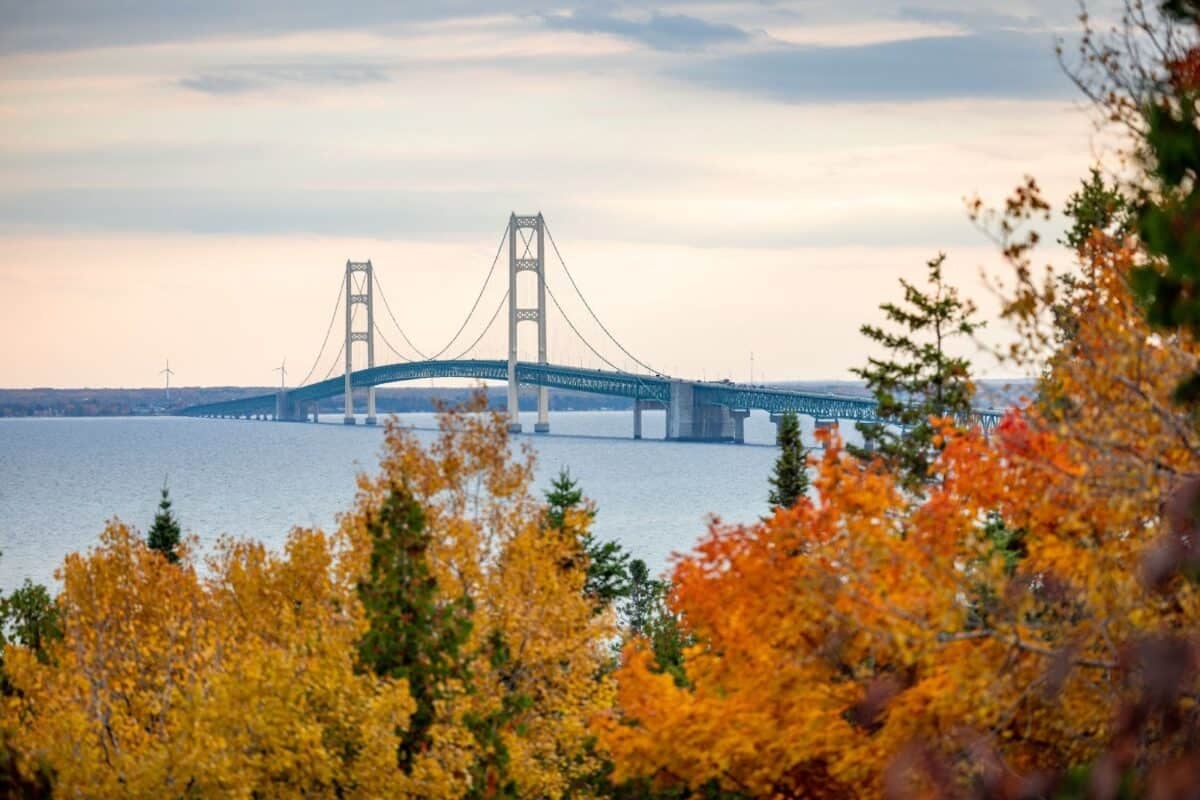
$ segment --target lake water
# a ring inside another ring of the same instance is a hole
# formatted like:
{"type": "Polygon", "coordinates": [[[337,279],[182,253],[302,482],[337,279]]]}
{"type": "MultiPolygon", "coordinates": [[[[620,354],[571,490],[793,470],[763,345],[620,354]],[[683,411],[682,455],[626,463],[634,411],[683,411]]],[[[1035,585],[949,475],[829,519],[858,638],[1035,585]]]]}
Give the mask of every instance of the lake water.
{"type": "MultiPolygon", "coordinates": [[[[143,418],[0,419],[0,591],[9,591],[26,578],[49,584],[64,555],[93,545],[106,520],[115,516],[145,531],[153,517],[165,475],[176,511],[186,531],[209,543],[222,533],[254,538],[277,547],[293,525],[334,528],[335,515],[351,506],[356,472],[376,470],[381,440],[380,428],[342,426],[340,417],[307,424],[160,417],[143,418]]],[[[537,480],[539,491],[566,465],[600,509],[594,526],[599,537],[616,540],[658,572],[668,566],[670,553],[689,549],[704,533],[710,512],[729,522],[750,522],[766,511],[767,481],[775,459],[774,428],[764,412],[754,412],[746,422],[746,445],[664,442],[664,412],[644,412],[644,440],[633,441],[631,412],[564,412],[551,415],[552,435],[517,437],[534,444],[538,460],[537,480]]],[[[436,423],[432,414],[399,415],[425,441],[433,440],[436,423]]],[[[813,443],[811,419],[801,418],[806,443],[813,443]]],[[[532,431],[534,415],[522,421],[532,431]]]]}

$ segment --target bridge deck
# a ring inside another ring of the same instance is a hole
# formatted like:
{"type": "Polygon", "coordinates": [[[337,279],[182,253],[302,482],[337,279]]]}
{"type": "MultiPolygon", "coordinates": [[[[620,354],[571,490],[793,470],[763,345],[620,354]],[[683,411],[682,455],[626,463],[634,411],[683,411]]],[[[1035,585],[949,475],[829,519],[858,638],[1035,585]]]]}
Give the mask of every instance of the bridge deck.
{"type": "MultiPolygon", "coordinates": [[[[690,382],[697,402],[742,410],[758,409],[774,413],[793,412],[818,418],[863,421],[876,421],[874,401],[868,398],[728,383],[690,382]]],[[[527,386],[540,386],[660,402],[665,405],[670,403],[672,378],[526,362],[517,364],[517,382],[527,386]]],[[[499,381],[507,381],[507,361],[473,359],[398,363],[351,372],[351,384],[354,389],[425,378],[469,378],[499,381]]],[[[275,413],[277,396],[273,393],[232,400],[192,406],[179,411],[184,416],[237,416],[275,413]]],[[[289,390],[287,396],[290,402],[309,403],[344,394],[344,376],[289,390]]],[[[991,409],[979,409],[973,415],[987,430],[996,424],[1003,412],[991,409]]]]}

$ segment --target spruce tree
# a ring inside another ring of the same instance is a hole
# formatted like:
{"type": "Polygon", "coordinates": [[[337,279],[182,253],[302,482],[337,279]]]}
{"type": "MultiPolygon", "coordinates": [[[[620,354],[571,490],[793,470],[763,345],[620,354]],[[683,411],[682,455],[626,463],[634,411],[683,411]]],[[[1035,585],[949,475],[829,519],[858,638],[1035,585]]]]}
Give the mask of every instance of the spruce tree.
{"type": "MultiPolygon", "coordinates": [[[[1196,75],[1196,48],[1193,44],[1183,60],[1165,64],[1169,71],[1143,104],[1139,154],[1145,174],[1134,211],[1139,240],[1148,257],[1131,271],[1130,283],[1150,325],[1170,334],[1181,332],[1200,339],[1200,229],[1197,225],[1200,210],[1200,88],[1196,75]]],[[[1194,40],[1200,28],[1200,4],[1194,0],[1165,0],[1162,5],[1163,14],[1194,40]]],[[[1200,405],[1200,369],[1193,369],[1176,387],[1174,400],[1195,407],[1200,405]]]]}
{"type": "Polygon", "coordinates": [[[951,355],[948,348],[954,341],[972,336],[984,323],[976,321],[974,304],[960,297],[957,290],[943,276],[944,253],[928,262],[927,291],[903,279],[904,304],[885,303],[880,306],[893,330],[866,324],[859,330],[869,339],[883,346],[890,353],[888,358],[869,358],[866,366],[852,371],[865,380],[877,403],[877,422],[857,424],[866,446],[847,448],[864,459],[876,452],[898,476],[904,488],[918,494],[929,479],[929,469],[936,452],[934,442],[937,432],[929,421],[930,416],[963,419],[970,412],[974,389],[968,359],[951,355]]]}
{"type": "Polygon", "coordinates": [[[466,679],[461,651],[470,633],[472,605],[468,597],[448,602],[439,596],[437,582],[427,561],[430,536],[425,529],[425,516],[422,507],[404,487],[393,486],[377,511],[368,515],[366,527],[372,543],[368,578],[356,586],[368,620],[368,629],[359,643],[359,662],[377,674],[406,680],[416,706],[397,755],[400,767],[409,769],[414,756],[425,747],[443,688],[451,678],[466,679]]]}
{"type": "Polygon", "coordinates": [[[683,661],[683,650],[694,642],[693,637],[685,632],[677,615],[671,611],[666,602],[671,587],[668,581],[652,577],[645,562],[635,558],[629,565],[629,589],[628,598],[621,609],[624,620],[630,634],[643,637],[647,640],[660,670],[672,676],[678,686],[686,686],[687,682],[683,661]]]}
{"type": "Polygon", "coordinates": [[[577,536],[581,556],[587,560],[584,593],[593,600],[597,612],[609,606],[619,598],[627,596],[629,591],[629,577],[628,570],[629,554],[616,542],[598,540],[589,528],[581,532],[569,529],[567,516],[570,511],[582,512],[590,519],[595,517],[595,509],[583,507],[583,493],[576,480],[571,477],[568,469],[562,468],[545,495],[547,500],[546,523],[549,528],[564,534],[577,536]]]}
{"type": "Polygon", "coordinates": [[[778,439],[781,452],[776,462],[773,475],[770,479],[771,490],[769,494],[769,501],[772,508],[780,507],[787,508],[793,507],[799,499],[807,493],[809,486],[807,467],[807,452],[802,441],[798,416],[793,412],[786,412],[779,421],[778,439]]]}
{"type": "Polygon", "coordinates": [[[655,611],[655,607],[664,592],[663,582],[652,577],[646,564],[640,559],[634,559],[630,565],[630,589],[627,601],[623,607],[624,616],[628,627],[631,632],[638,635],[645,635],[655,611]]]}
{"type": "Polygon", "coordinates": [[[147,536],[147,543],[149,548],[159,551],[172,563],[178,563],[177,549],[181,538],[181,529],[178,521],[174,515],[168,489],[165,483],[161,491],[161,499],[152,525],[147,536]]]}
{"type": "Polygon", "coordinates": [[[1116,184],[1109,184],[1099,168],[1091,167],[1089,179],[1081,180],[1081,185],[1066,201],[1064,211],[1071,223],[1059,242],[1077,252],[1083,249],[1096,229],[1119,239],[1129,234],[1136,224],[1134,205],[1116,184]]]}

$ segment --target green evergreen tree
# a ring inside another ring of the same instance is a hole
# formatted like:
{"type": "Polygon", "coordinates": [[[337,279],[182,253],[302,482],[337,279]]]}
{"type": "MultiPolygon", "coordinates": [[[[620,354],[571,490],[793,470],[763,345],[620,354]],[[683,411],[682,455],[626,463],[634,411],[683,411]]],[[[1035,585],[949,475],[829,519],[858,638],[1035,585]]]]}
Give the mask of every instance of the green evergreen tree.
{"type": "Polygon", "coordinates": [[[866,366],[852,371],[865,380],[876,401],[879,422],[857,423],[866,447],[848,447],[852,453],[865,458],[876,452],[898,476],[903,487],[912,492],[920,492],[929,479],[929,468],[935,455],[934,438],[937,432],[929,422],[929,416],[962,418],[969,413],[974,392],[968,359],[951,355],[948,348],[955,340],[972,336],[984,324],[975,320],[975,304],[962,298],[943,276],[944,253],[928,262],[927,293],[903,278],[904,304],[885,303],[880,306],[895,331],[872,325],[861,326],[862,335],[889,350],[890,358],[869,358],[866,366]]]}
{"type": "Polygon", "coordinates": [[[779,421],[778,440],[781,451],[776,461],[773,475],[770,480],[769,502],[772,508],[780,507],[792,508],[800,498],[807,494],[809,487],[809,480],[807,466],[807,452],[801,437],[799,418],[794,412],[786,412],[779,421]]]}
{"type": "Polygon", "coordinates": [[[651,620],[657,609],[657,604],[665,592],[664,582],[652,577],[647,566],[642,559],[634,559],[630,564],[630,589],[627,600],[622,609],[625,622],[631,633],[643,636],[649,627],[651,620]]]}
{"type": "Polygon", "coordinates": [[[153,522],[147,536],[147,543],[149,548],[159,551],[172,563],[176,563],[178,559],[177,548],[181,539],[181,529],[173,511],[168,489],[165,482],[161,492],[161,499],[153,522]]]}
{"type": "Polygon", "coordinates": [[[645,562],[635,558],[629,565],[629,590],[628,597],[621,610],[629,634],[646,637],[660,669],[674,678],[678,685],[688,685],[683,662],[683,650],[693,642],[693,638],[683,630],[679,617],[667,607],[666,599],[670,592],[670,582],[652,577],[645,562]]]}
{"type": "MultiPolygon", "coordinates": [[[[1195,49],[1190,50],[1186,59],[1168,68],[1173,72],[1154,86],[1142,109],[1144,127],[1139,152],[1146,177],[1136,208],[1137,231],[1149,259],[1131,272],[1131,285],[1151,324],[1165,331],[1185,331],[1200,338],[1200,227],[1196,222],[1200,217],[1200,98],[1200,84],[1194,74],[1195,49]]],[[[1193,0],[1165,0],[1161,10],[1194,40],[1200,29],[1200,4],[1193,0]]],[[[1194,370],[1177,385],[1175,400],[1188,404],[1200,404],[1200,370],[1194,370]]]]}
{"type": "Polygon", "coordinates": [[[1088,179],[1081,181],[1080,187],[1067,199],[1064,210],[1071,223],[1060,243],[1076,251],[1080,251],[1091,237],[1094,230],[1099,230],[1119,239],[1131,233],[1136,223],[1134,206],[1116,184],[1109,184],[1098,167],[1091,167],[1088,179]]]}
{"type": "MultiPolygon", "coordinates": [[[[1096,229],[1116,238],[1123,238],[1132,232],[1136,224],[1134,205],[1117,185],[1108,183],[1099,169],[1093,166],[1090,175],[1068,199],[1064,210],[1071,223],[1059,243],[1069,247],[1078,253],[1082,253],[1096,229]]],[[[1077,327],[1076,296],[1090,279],[1090,259],[1081,257],[1082,275],[1066,272],[1057,277],[1057,298],[1052,308],[1055,342],[1060,349],[1068,345],[1074,337],[1077,327]]]]}
{"type": "Polygon", "coordinates": [[[581,555],[587,561],[584,593],[592,599],[597,612],[609,606],[629,593],[628,554],[617,542],[599,540],[589,528],[581,533],[567,530],[567,515],[569,511],[584,511],[590,519],[595,517],[595,509],[583,509],[583,492],[567,468],[562,468],[545,495],[547,502],[546,523],[549,528],[577,537],[581,555]]]}
{"type": "Polygon", "coordinates": [[[369,576],[356,587],[370,625],[359,644],[360,663],[377,674],[406,679],[416,706],[398,753],[399,766],[408,770],[414,756],[425,747],[435,715],[435,704],[441,697],[441,687],[451,678],[467,679],[460,652],[470,633],[472,604],[467,597],[448,603],[438,598],[437,583],[428,563],[429,534],[425,531],[425,516],[422,507],[404,487],[393,486],[377,512],[368,515],[367,529],[372,541],[369,576]]]}

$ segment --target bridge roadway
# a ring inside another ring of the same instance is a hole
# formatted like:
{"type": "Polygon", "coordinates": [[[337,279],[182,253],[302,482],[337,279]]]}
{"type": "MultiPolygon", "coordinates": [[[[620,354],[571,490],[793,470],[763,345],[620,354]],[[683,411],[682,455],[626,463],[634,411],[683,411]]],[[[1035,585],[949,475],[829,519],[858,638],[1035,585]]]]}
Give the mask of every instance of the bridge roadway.
{"type": "MultiPolygon", "coordinates": [[[[743,441],[743,421],[751,409],[765,410],[775,419],[786,411],[813,417],[821,425],[838,420],[876,421],[874,400],[867,398],[722,382],[696,382],[663,377],[519,361],[516,368],[518,383],[527,386],[540,386],[634,399],[635,438],[641,435],[641,410],[648,408],[667,409],[667,439],[714,441],[743,441]]],[[[344,394],[345,378],[341,376],[289,390],[226,401],[197,405],[181,409],[179,415],[199,417],[267,417],[287,421],[302,421],[315,414],[317,401],[344,394]]],[[[507,361],[470,359],[395,363],[351,372],[351,384],[354,389],[425,378],[469,378],[498,381],[507,381],[507,361]]],[[[987,431],[996,425],[1003,412],[986,408],[972,413],[971,418],[987,431]]]]}

